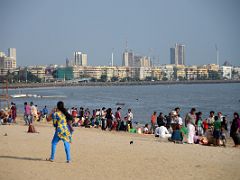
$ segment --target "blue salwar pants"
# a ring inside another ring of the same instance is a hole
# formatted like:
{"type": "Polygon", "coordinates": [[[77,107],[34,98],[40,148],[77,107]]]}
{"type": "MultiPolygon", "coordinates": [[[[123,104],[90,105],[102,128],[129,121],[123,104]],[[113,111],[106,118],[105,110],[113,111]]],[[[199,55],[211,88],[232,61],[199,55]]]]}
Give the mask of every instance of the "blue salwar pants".
{"type": "MultiPolygon", "coordinates": [[[[51,156],[50,159],[53,160],[54,160],[55,157],[56,147],[58,143],[61,139],[58,137],[58,136],[56,131],[52,140],[51,156]]],[[[64,144],[66,154],[66,158],[68,162],[69,161],[71,160],[70,153],[70,143],[64,140],[62,140],[64,144]]]]}

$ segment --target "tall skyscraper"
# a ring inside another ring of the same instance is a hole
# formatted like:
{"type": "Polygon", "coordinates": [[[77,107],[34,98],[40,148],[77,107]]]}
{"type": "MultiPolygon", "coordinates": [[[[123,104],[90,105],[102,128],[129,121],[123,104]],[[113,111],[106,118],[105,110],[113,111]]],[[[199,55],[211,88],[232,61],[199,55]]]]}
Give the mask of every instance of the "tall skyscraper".
{"type": "Polygon", "coordinates": [[[152,65],[152,63],[150,57],[144,56],[134,56],[134,63],[135,67],[151,67],[152,65]]]}
{"type": "Polygon", "coordinates": [[[134,57],[133,52],[131,52],[125,51],[123,54],[122,66],[131,67],[135,66],[134,65],[134,57]]]}
{"type": "Polygon", "coordinates": [[[87,66],[87,54],[85,54],[81,52],[74,52],[74,60],[73,65],[82,66],[87,66]]]}
{"type": "Polygon", "coordinates": [[[83,53],[79,52],[74,52],[74,60],[73,65],[80,65],[81,61],[81,54],[83,53]]]}
{"type": "Polygon", "coordinates": [[[181,44],[175,44],[175,47],[174,48],[170,48],[170,64],[181,65],[185,65],[185,45],[181,44]]]}
{"type": "Polygon", "coordinates": [[[14,59],[15,61],[16,59],[16,48],[9,48],[8,51],[8,55],[9,57],[14,59]]]}
{"type": "Polygon", "coordinates": [[[87,66],[87,54],[82,53],[81,56],[81,66],[87,66]]]}

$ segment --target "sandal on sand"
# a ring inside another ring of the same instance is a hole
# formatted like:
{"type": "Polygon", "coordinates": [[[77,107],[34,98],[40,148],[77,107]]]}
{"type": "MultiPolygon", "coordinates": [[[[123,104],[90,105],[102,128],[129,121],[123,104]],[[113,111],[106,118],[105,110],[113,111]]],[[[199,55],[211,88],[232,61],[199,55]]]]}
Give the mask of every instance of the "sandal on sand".
{"type": "Polygon", "coordinates": [[[54,162],[55,161],[50,158],[47,158],[46,161],[54,162]]]}

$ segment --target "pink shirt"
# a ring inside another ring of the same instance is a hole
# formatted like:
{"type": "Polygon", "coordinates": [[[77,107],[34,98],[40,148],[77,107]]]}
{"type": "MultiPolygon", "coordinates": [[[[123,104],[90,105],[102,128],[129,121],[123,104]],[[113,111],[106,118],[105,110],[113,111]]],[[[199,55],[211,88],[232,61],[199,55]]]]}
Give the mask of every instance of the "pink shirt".
{"type": "Polygon", "coordinates": [[[30,115],[31,113],[31,106],[30,105],[26,105],[25,108],[25,113],[26,115],[30,115]]]}

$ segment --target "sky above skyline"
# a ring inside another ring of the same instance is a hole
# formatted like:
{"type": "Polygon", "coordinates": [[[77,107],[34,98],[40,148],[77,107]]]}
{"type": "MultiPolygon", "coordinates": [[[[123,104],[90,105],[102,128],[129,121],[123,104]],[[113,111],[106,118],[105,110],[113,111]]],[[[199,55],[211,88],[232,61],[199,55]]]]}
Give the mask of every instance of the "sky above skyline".
{"type": "Polygon", "coordinates": [[[215,43],[219,50],[219,54],[220,64],[227,60],[234,65],[240,65],[240,52],[239,48],[240,36],[240,1],[236,0],[128,0],[89,0],[87,1],[76,0],[0,0],[0,16],[1,20],[0,37],[0,51],[6,51],[10,47],[15,47],[17,50],[17,65],[21,66],[32,65],[59,64],[65,64],[66,58],[73,59],[73,51],[80,51],[88,54],[88,65],[110,65],[112,50],[114,53],[114,65],[122,65],[122,54],[126,47],[126,40],[129,48],[136,54],[154,57],[154,64],[169,64],[170,60],[170,47],[173,47],[175,43],[181,43],[185,44],[186,52],[186,64],[191,65],[195,64],[199,65],[204,64],[216,63],[216,56],[215,43]]]}

